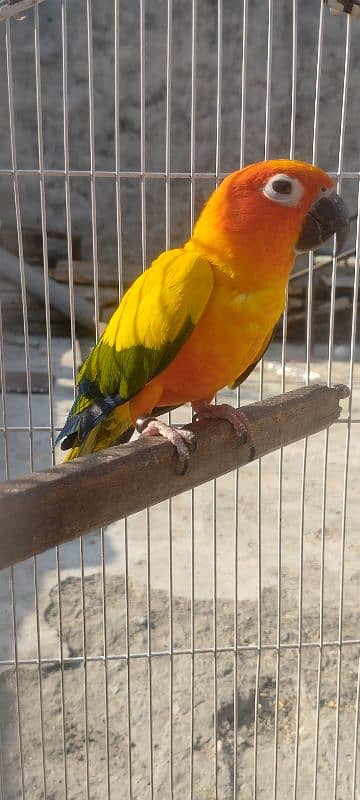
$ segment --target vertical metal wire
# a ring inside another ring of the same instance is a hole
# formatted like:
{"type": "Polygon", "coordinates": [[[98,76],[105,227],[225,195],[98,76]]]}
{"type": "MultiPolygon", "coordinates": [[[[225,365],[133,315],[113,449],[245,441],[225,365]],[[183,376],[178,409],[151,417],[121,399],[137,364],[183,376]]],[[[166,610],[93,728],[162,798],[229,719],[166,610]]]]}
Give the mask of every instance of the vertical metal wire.
{"type": "Polygon", "coordinates": [[[45,310],[46,341],[49,399],[49,417],[51,430],[50,434],[50,438],[52,457],[52,463],[55,464],[53,452],[54,442],[54,408],[53,385],[52,352],[49,286],[48,263],[47,230],[46,202],[45,189],[44,162],[43,127],[41,74],[40,57],[39,14],[39,7],[36,3],[34,7],[34,28],[36,99],[37,121],[38,149],[40,192],[41,222],[42,231],[43,253],[44,290],[45,310]]]}
{"type": "Polygon", "coordinates": [[[289,154],[291,159],[295,159],[295,145],[296,123],[296,111],[297,89],[297,62],[298,40],[298,0],[293,0],[292,5],[292,66],[291,70],[292,74],[291,95],[291,116],[290,139],[290,152],[289,154]]]}
{"type": "Polygon", "coordinates": [[[76,352],[76,338],[75,315],[73,262],[72,245],[72,233],[71,200],[70,180],[69,173],[70,169],[69,156],[69,114],[68,91],[68,43],[67,0],[62,0],[61,7],[62,54],[62,83],[63,105],[63,134],[64,156],[65,184],[65,200],[66,222],[67,244],[68,268],[69,292],[70,325],[72,358],[72,364],[74,391],[75,393],[75,387],[77,367],[76,352]]]}
{"type": "Polygon", "coordinates": [[[24,339],[24,349],[26,376],[27,394],[27,409],[29,432],[29,452],[30,470],[32,471],[34,466],[33,425],[31,395],[31,374],[30,351],[27,305],[26,282],[23,247],[19,184],[17,166],[15,127],[14,96],[12,64],[11,29],[11,23],[9,19],[5,22],[6,28],[6,54],[8,94],[10,129],[10,141],[14,196],[16,219],[18,246],[21,293],[24,339]]]}
{"type": "MultiPolygon", "coordinates": [[[[168,0],[167,5],[166,64],[166,101],[165,124],[165,243],[166,250],[170,249],[171,242],[170,219],[171,187],[170,177],[171,161],[171,120],[172,46],[172,29],[173,15],[172,0],[168,0]]],[[[170,497],[167,504],[169,556],[169,656],[169,797],[173,800],[174,792],[173,731],[173,706],[174,684],[173,641],[173,537],[172,514],[172,501],[170,497]]],[[[171,412],[169,412],[169,424],[171,424],[171,412]]]]}
{"type": "Polygon", "coordinates": [[[119,0],[114,0],[115,5],[114,10],[114,23],[115,27],[114,50],[114,103],[115,155],[115,167],[116,175],[115,182],[116,204],[117,242],[118,285],[119,302],[123,293],[123,266],[122,243],[122,220],[121,199],[120,176],[121,163],[120,160],[120,42],[119,38],[120,30],[120,11],[119,0]]]}
{"type": "MultiPolygon", "coordinates": [[[[262,463],[260,458],[258,464],[258,582],[258,660],[256,674],[255,697],[255,710],[254,721],[256,741],[256,752],[258,747],[258,713],[261,666],[262,624],[261,618],[262,610],[262,599],[261,595],[262,589],[261,563],[262,537],[262,463]]],[[[270,151],[271,98],[272,68],[273,11],[273,0],[268,0],[268,24],[267,47],[266,82],[265,121],[264,152],[264,158],[268,160],[270,151]]],[[[275,708],[274,755],[273,795],[275,800],[277,787],[277,712],[275,708]]],[[[279,532],[278,543],[278,570],[278,641],[280,636],[280,600],[281,594],[280,577],[281,559],[280,538],[279,532]]],[[[263,358],[260,363],[259,388],[259,399],[263,399],[264,375],[263,358]]],[[[278,705],[278,693],[280,658],[280,652],[278,649],[277,659],[276,707],[278,705]]],[[[254,796],[257,797],[257,754],[254,778],[254,796]]]]}
{"type": "MultiPolygon", "coordinates": [[[[320,711],[321,691],[323,628],[324,604],[324,575],[325,543],[325,506],[326,484],[326,470],[328,439],[326,439],[325,444],[323,482],[321,547],[320,558],[320,590],[319,613],[320,620],[318,668],[315,725],[314,768],[313,793],[313,800],[317,800],[318,774],[319,735],[320,727],[320,711]]],[[[318,54],[316,92],[315,103],[314,126],[313,157],[315,161],[317,145],[315,138],[315,123],[318,118],[319,96],[319,87],[321,64],[321,58],[322,24],[322,8],[321,6],[320,16],[318,54]]],[[[309,258],[308,309],[311,304],[312,290],[312,285],[310,288],[310,282],[312,282],[312,272],[313,262],[310,255],[309,258]]],[[[311,331],[311,314],[308,310],[307,331],[307,343],[311,331]]],[[[307,364],[310,357],[310,346],[307,344],[307,364]]],[[[307,376],[310,370],[307,367],[307,376]]]]}
{"type": "MultiPolygon", "coordinates": [[[[19,185],[18,179],[15,128],[14,97],[12,62],[11,29],[11,22],[8,18],[5,24],[6,58],[9,113],[10,127],[10,141],[14,196],[17,231],[21,292],[24,338],[24,346],[27,392],[27,406],[29,433],[29,449],[30,471],[34,469],[33,430],[31,395],[31,375],[29,334],[27,308],[26,285],[22,233],[19,185]]],[[[12,619],[13,632],[15,671],[15,681],[20,769],[22,798],[25,798],[24,763],[21,715],[19,687],[18,651],[16,614],[16,597],[14,568],[11,566],[10,575],[12,619]]]]}
{"type": "Polygon", "coordinates": [[[261,467],[259,462],[258,469],[258,483],[257,506],[258,529],[257,546],[257,608],[258,612],[257,625],[257,657],[255,681],[254,708],[254,768],[253,779],[254,777],[253,788],[254,800],[258,797],[258,728],[259,706],[259,697],[261,669],[262,645],[262,527],[261,504],[261,467]]]}
{"type": "Polygon", "coordinates": [[[270,140],[271,107],[271,93],[272,71],[272,48],[273,26],[273,0],[268,0],[268,25],[267,48],[266,84],[266,95],[265,118],[264,154],[265,160],[269,158],[270,140]]]}
{"type": "Polygon", "coordinates": [[[128,521],[126,517],[124,520],[124,548],[125,570],[125,602],[126,606],[125,621],[126,631],[125,629],[126,643],[127,669],[127,729],[128,751],[128,794],[129,800],[132,800],[133,795],[132,786],[132,731],[131,708],[131,669],[130,636],[129,609],[129,569],[128,546],[128,521]]]}
{"type": "MultiPolygon", "coordinates": [[[[214,729],[213,733],[214,739],[214,796],[216,800],[218,796],[218,748],[217,725],[218,688],[217,679],[217,482],[215,478],[212,488],[212,514],[213,524],[212,528],[213,560],[213,646],[214,650],[213,663],[213,723],[214,729]]],[[[221,140],[221,119],[222,97],[222,26],[223,16],[222,0],[218,0],[217,5],[217,79],[216,102],[216,135],[215,158],[215,183],[217,187],[220,178],[221,140]]]]}
{"type": "MultiPolygon", "coordinates": [[[[3,450],[4,454],[5,476],[6,480],[10,479],[9,456],[8,429],[7,414],[6,384],[3,329],[1,293],[0,296],[0,383],[2,388],[1,395],[2,423],[4,429],[3,434],[4,445],[3,450]]],[[[3,762],[3,734],[1,720],[0,721],[0,796],[1,800],[5,800],[4,787],[3,762]]]]}
{"type": "Polygon", "coordinates": [[[302,632],[303,610],[303,564],[304,542],[305,509],[306,481],[307,452],[308,440],[305,438],[303,448],[301,492],[300,521],[299,540],[299,569],[298,592],[298,640],[297,663],[296,705],[295,738],[294,763],[293,798],[296,800],[298,793],[298,775],[299,753],[300,720],[301,702],[301,686],[302,664],[302,632]]]}
{"type": "MultiPolygon", "coordinates": [[[[339,643],[337,671],[336,702],[335,749],[333,794],[334,800],[337,796],[337,789],[339,753],[340,711],[342,660],[343,597],[344,593],[344,568],[346,537],[346,524],[348,477],[350,445],[352,400],[350,395],[349,406],[349,415],[346,438],[344,475],[342,521],[340,578],[339,593],[339,615],[338,638],[339,643]]],[[[343,164],[347,103],[349,78],[351,42],[351,18],[348,14],[347,21],[345,55],[341,120],[338,166],[339,178],[337,185],[338,190],[340,189],[343,164]]],[[[332,273],[331,312],[330,321],[328,380],[331,383],[335,311],[336,269],[335,243],[334,245],[332,273]]],[[[357,314],[357,303],[358,263],[356,260],[355,273],[351,345],[349,386],[352,391],[356,338],[357,314]]],[[[358,258],[358,247],[359,221],[358,224],[356,245],[357,249],[356,255],[358,258]]]]}
{"type": "MultiPolygon", "coordinates": [[[[293,0],[292,5],[292,51],[291,110],[290,133],[290,144],[289,155],[291,159],[295,158],[296,115],[297,93],[297,57],[298,35],[298,5],[297,0],[293,0]]],[[[300,697],[301,655],[301,651],[299,647],[298,652],[298,674],[297,697],[297,707],[295,729],[295,750],[294,783],[294,800],[296,797],[296,777],[298,766],[298,744],[300,716],[299,714],[300,706],[300,697]]],[[[287,287],[283,318],[282,341],[282,370],[281,391],[285,393],[286,385],[286,356],[288,321],[288,289],[287,287]]],[[[279,529],[281,525],[280,519],[282,514],[283,467],[284,463],[283,457],[284,451],[281,447],[279,457],[279,529]]],[[[302,577],[299,581],[299,592],[302,591],[302,577]]],[[[300,566],[302,563],[302,549],[300,546],[300,566]]]]}
{"type": "MultiPolygon", "coordinates": [[[[337,191],[340,192],[342,183],[341,176],[343,168],[345,140],[347,105],[350,68],[351,42],[351,18],[348,14],[347,21],[345,49],[344,70],[342,100],[340,123],[339,150],[338,157],[338,171],[339,177],[337,183],[337,191]]],[[[328,374],[328,384],[331,385],[332,379],[333,351],[334,341],[335,305],[336,281],[337,266],[336,249],[336,239],[334,243],[332,266],[331,293],[329,330],[328,374]]],[[[330,431],[326,430],[326,436],[328,437],[330,431]]]]}
{"type": "Polygon", "coordinates": [[[7,407],[6,388],[5,359],[4,352],[3,320],[2,315],[2,306],[1,293],[0,296],[0,380],[2,389],[1,394],[2,422],[4,431],[3,430],[4,448],[4,453],[5,475],[7,481],[10,477],[9,452],[8,429],[7,407]]]}
{"type": "MultiPolygon", "coordinates": [[[[297,798],[297,784],[299,744],[300,718],[301,664],[301,641],[302,623],[301,604],[302,600],[303,576],[302,566],[303,562],[303,513],[301,513],[299,557],[299,599],[298,603],[299,607],[298,632],[298,650],[296,702],[295,743],[293,792],[294,800],[297,798]]],[[[290,150],[290,158],[295,158],[296,113],[297,66],[297,44],[298,34],[297,30],[298,14],[298,7],[297,0],[293,0],[292,11],[292,78],[291,111],[290,150]]],[[[283,322],[282,372],[282,391],[285,391],[285,376],[286,354],[287,328],[288,294],[288,289],[286,295],[286,301],[283,322]]],[[[280,452],[279,477],[280,484],[281,486],[283,475],[283,448],[280,452]]]]}
{"type": "MultiPolygon", "coordinates": [[[[115,0],[114,16],[115,32],[114,80],[115,144],[115,162],[116,176],[115,180],[116,200],[117,240],[118,285],[119,301],[123,293],[123,269],[121,191],[120,176],[121,165],[120,156],[120,42],[119,38],[121,21],[119,0],[115,0]]],[[[129,569],[128,546],[128,521],[125,517],[124,522],[124,588],[125,610],[126,665],[127,687],[126,697],[127,711],[127,750],[128,772],[128,799],[132,800],[133,795],[132,784],[132,731],[131,708],[131,676],[129,602],[129,569]]]]}
{"type": "MultiPolygon", "coordinates": [[[[301,685],[302,653],[302,627],[303,605],[303,547],[305,516],[306,479],[307,465],[308,439],[305,438],[303,448],[301,495],[300,505],[301,509],[299,539],[299,573],[298,596],[298,653],[297,676],[296,711],[295,743],[294,776],[293,797],[297,798],[300,719],[301,685]]],[[[313,133],[313,163],[316,163],[317,153],[320,95],[320,85],[322,58],[324,7],[321,3],[320,12],[318,38],[314,118],[313,133]]],[[[308,385],[310,378],[311,338],[313,271],[313,256],[309,254],[309,271],[307,301],[306,357],[306,382],[308,385]]]]}
{"type": "Polygon", "coordinates": [[[84,677],[84,738],[85,760],[85,779],[86,799],[90,800],[90,781],[89,758],[89,730],[88,707],[88,680],[87,657],[87,642],[86,619],[85,585],[84,564],[84,548],[83,537],[80,537],[80,569],[81,591],[81,608],[82,618],[81,622],[82,628],[83,657],[84,677]]]}
{"type": "MultiPolygon", "coordinates": [[[[298,18],[298,9],[297,0],[293,0],[292,7],[292,58],[291,81],[291,110],[290,133],[290,150],[289,155],[292,160],[295,156],[296,114],[297,90],[297,48],[298,32],[297,28],[298,18]]],[[[283,504],[283,478],[284,456],[283,448],[281,448],[279,454],[279,477],[278,500],[279,511],[278,512],[278,530],[279,550],[278,569],[280,575],[281,563],[282,508],[283,504]]],[[[281,392],[285,392],[286,386],[286,356],[287,334],[288,312],[288,289],[286,289],[286,294],[282,328],[281,384],[281,392]]],[[[298,677],[299,679],[297,697],[300,697],[300,684],[301,666],[300,664],[301,652],[299,648],[298,653],[298,677]]],[[[299,704],[297,704],[296,729],[296,742],[298,741],[299,721],[299,704]]],[[[280,670],[280,658],[278,658],[278,666],[277,691],[279,686],[280,670]]],[[[280,646],[280,618],[278,621],[278,635],[277,642],[279,648],[280,646]]],[[[295,772],[297,769],[298,758],[296,754],[295,761],[295,772]]],[[[300,547],[300,565],[302,562],[302,550],[300,547]]],[[[302,579],[299,583],[299,591],[302,591],[302,579]]],[[[276,713],[278,717],[278,699],[276,705],[276,713]]],[[[279,609],[281,601],[281,594],[278,599],[279,609]]],[[[296,783],[296,779],[294,779],[294,787],[296,783]]],[[[293,792],[297,793],[295,787],[293,792]]],[[[277,654],[280,655],[280,649],[277,654]]],[[[276,720],[276,726],[279,720],[276,720]]]]}
{"type": "MultiPolygon", "coordinates": [[[[234,742],[233,763],[233,798],[236,800],[237,794],[238,772],[238,548],[239,526],[239,470],[235,470],[234,498],[234,609],[234,629],[233,636],[234,638],[233,691],[234,724],[233,731],[234,742]]],[[[242,31],[242,51],[241,74],[241,106],[240,129],[240,140],[239,163],[240,168],[244,167],[246,102],[247,47],[248,9],[248,4],[247,0],[243,0],[242,31]]],[[[240,407],[240,387],[238,387],[236,393],[236,406],[240,407]]]]}
{"type": "Polygon", "coordinates": [[[147,564],[147,622],[148,644],[147,652],[148,670],[148,699],[149,733],[149,768],[150,798],[153,800],[154,796],[154,781],[153,736],[153,709],[152,686],[152,651],[151,620],[151,556],[150,533],[151,529],[150,520],[150,511],[148,507],[146,510],[146,542],[147,564]]]}
{"type": "Polygon", "coordinates": [[[173,715],[174,675],[173,652],[174,643],[173,626],[173,548],[172,543],[173,537],[172,514],[172,504],[170,499],[168,502],[168,531],[169,553],[169,655],[169,745],[169,798],[173,800],[174,794],[174,766],[173,759],[174,755],[173,750],[173,715]]]}
{"type": "MultiPolygon", "coordinates": [[[[93,269],[94,279],[94,298],[95,328],[96,340],[99,336],[100,309],[99,302],[98,248],[97,231],[97,219],[95,163],[95,118],[93,64],[93,35],[92,0],[87,0],[86,8],[87,32],[88,78],[89,102],[89,126],[90,148],[91,198],[92,240],[93,269]]],[[[106,575],[106,551],[104,529],[100,528],[101,567],[102,601],[102,616],[104,667],[104,695],[105,717],[105,742],[107,795],[110,799],[110,765],[109,742],[109,700],[108,677],[107,640],[107,623],[106,602],[107,598],[106,575]]],[[[81,558],[83,559],[83,547],[81,547],[81,558]]],[[[83,561],[82,562],[82,575],[83,573],[83,561]]]]}
{"type": "MultiPolygon", "coordinates": [[[[321,2],[320,9],[318,36],[316,77],[314,115],[312,155],[312,161],[314,165],[317,162],[320,100],[322,61],[324,22],[324,4],[321,2]]],[[[309,253],[309,271],[307,301],[307,315],[306,338],[306,383],[309,384],[310,380],[311,358],[312,330],[312,310],[313,288],[313,271],[314,259],[313,252],[309,253]]]]}
{"type": "Polygon", "coordinates": [[[106,552],[105,533],[102,527],[100,532],[101,548],[101,573],[102,595],[102,617],[103,639],[104,671],[104,701],[105,723],[105,740],[106,762],[106,777],[107,795],[109,799],[111,790],[110,779],[110,744],[109,721],[109,697],[108,674],[108,656],[107,633],[107,597],[106,574],[106,552]]]}
{"type": "MultiPolygon", "coordinates": [[[[280,681],[280,656],[281,634],[281,559],[282,525],[283,483],[284,451],[280,447],[279,458],[278,508],[278,575],[280,579],[278,591],[278,612],[277,641],[276,690],[275,713],[275,739],[274,743],[275,759],[277,758],[277,739],[280,681]]],[[[297,68],[297,27],[298,15],[297,0],[293,0],[292,7],[292,59],[291,82],[291,109],[290,132],[290,158],[294,158],[295,150],[296,112],[297,68]]],[[[283,314],[282,333],[281,378],[281,393],[285,392],[286,384],[286,356],[288,309],[288,290],[286,289],[285,305],[283,314]]],[[[277,786],[277,766],[274,771],[274,795],[276,798],[277,786]]],[[[299,724],[299,719],[297,715],[297,732],[299,724]]],[[[302,564],[302,550],[299,560],[302,564]]],[[[298,673],[300,680],[300,663],[298,673]]],[[[302,580],[300,584],[302,592],[302,580]]],[[[300,650],[297,657],[300,658],[300,650]]]]}
{"type": "Polygon", "coordinates": [[[217,509],[216,486],[215,480],[213,483],[213,492],[212,515],[213,522],[212,529],[212,540],[213,580],[213,731],[214,745],[213,749],[214,759],[214,796],[217,800],[218,794],[218,770],[217,747],[217,696],[218,692],[217,681],[217,509]]]}
{"type": "MultiPolygon", "coordinates": [[[[191,630],[190,634],[191,644],[190,689],[190,748],[189,789],[189,800],[193,800],[194,782],[194,717],[195,689],[194,683],[195,675],[195,554],[195,496],[194,489],[191,489],[190,500],[190,544],[191,548],[190,579],[191,630]]],[[[190,224],[192,229],[194,224],[195,214],[195,179],[196,121],[196,88],[197,71],[196,50],[197,28],[197,0],[192,0],[191,50],[191,98],[190,121],[190,224]]]]}
{"type": "MultiPolygon", "coordinates": [[[[71,197],[69,172],[70,168],[69,157],[69,124],[68,101],[68,49],[67,0],[62,0],[61,7],[62,68],[63,119],[63,136],[65,183],[65,202],[67,245],[69,292],[70,325],[73,381],[75,391],[76,373],[77,369],[76,356],[75,304],[74,299],[74,281],[73,268],[72,245],[71,197]]],[[[60,553],[59,546],[55,548],[57,581],[57,598],[59,629],[60,684],[63,757],[65,798],[68,799],[68,779],[67,756],[66,727],[65,683],[64,674],[63,627],[60,553]]]]}
{"type": "Polygon", "coordinates": [[[195,665],[195,560],[194,556],[195,532],[195,520],[194,516],[195,508],[195,500],[194,489],[192,488],[190,496],[190,545],[191,549],[190,570],[190,647],[191,652],[190,671],[190,758],[189,781],[189,799],[193,800],[194,780],[194,704],[195,700],[194,691],[195,665]]]}
{"type": "Polygon", "coordinates": [[[146,177],[146,164],[145,155],[146,139],[145,116],[145,19],[145,0],[140,0],[140,151],[141,195],[141,238],[142,260],[142,268],[144,272],[147,265],[146,228],[147,227],[146,218],[146,185],[145,181],[146,177]]]}
{"type": "MultiPolygon", "coordinates": [[[[147,250],[146,241],[147,235],[146,212],[146,186],[145,182],[146,172],[146,139],[145,116],[145,14],[145,0],[140,0],[140,161],[141,183],[141,234],[142,256],[142,269],[145,270],[147,265],[147,250]]],[[[149,762],[150,796],[153,800],[154,794],[153,736],[152,689],[152,663],[151,640],[151,564],[150,531],[151,525],[149,508],[146,512],[146,541],[147,563],[147,607],[148,629],[148,703],[149,725],[149,762]]]]}
{"type": "Polygon", "coordinates": [[[343,603],[344,599],[344,570],[346,535],[348,487],[350,443],[351,435],[352,395],[354,380],[354,367],[356,347],[356,338],[358,306],[360,256],[360,183],[358,189],[358,198],[356,244],[355,268],[352,319],[351,342],[349,370],[349,386],[350,390],[346,436],[343,493],[341,535],[341,553],[339,595],[338,644],[337,682],[336,691],[336,719],[335,742],[335,757],[333,791],[333,800],[336,800],[337,794],[338,765],[339,743],[340,713],[341,680],[342,660],[343,603]]]}
{"type": "Polygon", "coordinates": [[[244,165],[245,139],[246,111],[247,67],[247,53],[248,13],[248,0],[243,0],[243,12],[242,23],[243,27],[242,36],[242,57],[241,80],[241,107],[240,130],[240,144],[239,163],[241,169],[244,165]]]}
{"type": "MultiPolygon", "coordinates": [[[[37,125],[40,186],[41,225],[42,229],[45,309],[47,362],[49,389],[49,402],[50,440],[52,464],[55,464],[54,451],[54,412],[51,327],[48,266],[47,227],[44,164],[43,126],[40,46],[39,19],[39,7],[35,4],[34,11],[34,35],[37,125]]],[[[36,622],[36,628],[40,713],[40,724],[44,798],[47,794],[46,775],[46,768],[44,743],[43,698],[42,677],[40,623],[38,581],[38,566],[36,556],[33,560],[34,580],[34,591],[36,622]]]]}
{"type": "Polygon", "coordinates": [[[234,650],[234,657],[233,668],[234,672],[233,681],[233,712],[234,716],[233,727],[234,746],[233,759],[233,798],[236,800],[237,796],[238,761],[237,757],[238,735],[238,681],[237,677],[238,661],[238,549],[239,527],[239,470],[235,470],[235,481],[234,492],[235,496],[234,519],[234,612],[234,626],[233,630],[234,650]]]}
{"type": "Polygon", "coordinates": [[[95,167],[95,123],[94,100],[93,58],[93,35],[92,4],[91,0],[86,0],[87,43],[88,73],[89,109],[89,127],[90,149],[91,214],[92,222],[92,242],[94,289],[95,332],[97,340],[99,335],[99,296],[98,273],[98,255],[97,232],[96,188],[95,167]]]}
{"type": "Polygon", "coordinates": [[[165,123],[165,217],[165,245],[166,249],[170,249],[170,212],[171,190],[170,174],[171,166],[171,108],[172,86],[172,19],[173,13],[172,0],[167,0],[167,25],[166,48],[166,100],[165,123]]]}
{"type": "Polygon", "coordinates": [[[196,0],[192,0],[192,15],[191,48],[191,98],[190,121],[190,219],[191,229],[193,228],[195,217],[195,171],[196,165],[195,158],[196,136],[196,92],[197,70],[197,61],[196,57],[197,49],[197,4],[196,0]]]}
{"type": "Polygon", "coordinates": [[[21,794],[22,800],[25,798],[25,787],[24,764],[23,746],[22,725],[22,719],[20,703],[19,680],[18,653],[17,631],[16,614],[16,603],[15,580],[14,567],[12,566],[10,570],[11,603],[12,625],[12,632],[14,647],[15,677],[15,689],[17,716],[17,727],[19,750],[20,769],[21,789],[21,794]]]}
{"type": "Polygon", "coordinates": [[[357,687],[356,694],[355,713],[354,736],[354,741],[352,761],[353,761],[352,782],[352,791],[351,800],[356,800],[357,778],[357,768],[359,755],[359,751],[358,747],[359,743],[359,731],[360,709],[360,658],[359,656],[358,668],[357,687]]]}
{"type": "Polygon", "coordinates": [[[47,796],[47,788],[46,765],[44,742],[45,738],[44,733],[43,691],[42,676],[41,651],[40,620],[39,605],[38,576],[38,568],[36,556],[34,557],[33,562],[34,588],[35,613],[36,625],[36,638],[37,660],[37,667],[39,687],[39,699],[40,721],[40,740],[41,748],[42,770],[42,779],[44,798],[47,796]]]}
{"type": "MultiPolygon", "coordinates": [[[[254,800],[257,798],[258,784],[258,717],[261,668],[262,628],[262,567],[261,563],[262,559],[262,460],[258,459],[258,481],[257,504],[258,530],[258,560],[257,591],[258,621],[258,651],[255,682],[254,711],[254,800]]],[[[271,105],[272,54],[273,16],[273,0],[268,0],[268,24],[267,47],[266,84],[265,121],[264,154],[265,159],[269,158],[270,135],[271,105]]],[[[263,399],[264,377],[263,359],[260,360],[259,377],[259,400],[263,399]]],[[[274,792],[276,792],[276,772],[277,756],[274,765],[274,792]]],[[[276,729],[274,747],[277,749],[276,729]]]]}
{"type": "Polygon", "coordinates": [[[3,753],[3,733],[1,721],[0,719],[0,800],[5,800],[4,776],[3,753]]]}
{"type": "MultiPolygon", "coordinates": [[[[315,722],[315,746],[314,769],[314,789],[313,798],[316,800],[317,794],[318,762],[319,729],[320,719],[321,684],[323,655],[323,628],[324,606],[324,572],[326,517],[328,456],[329,442],[329,430],[326,430],[324,440],[323,481],[322,504],[321,535],[320,593],[319,606],[319,646],[317,684],[316,717],[315,722]]],[[[347,99],[349,79],[351,31],[349,15],[347,21],[343,87],[339,144],[338,167],[339,179],[337,183],[337,190],[340,191],[344,152],[347,99]]],[[[336,242],[334,246],[332,268],[329,332],[328,367],[328,383],[330,387],[332,380],[332,371],[335,313],[336,277],[337,262],[335,254],[336,242]]]]}

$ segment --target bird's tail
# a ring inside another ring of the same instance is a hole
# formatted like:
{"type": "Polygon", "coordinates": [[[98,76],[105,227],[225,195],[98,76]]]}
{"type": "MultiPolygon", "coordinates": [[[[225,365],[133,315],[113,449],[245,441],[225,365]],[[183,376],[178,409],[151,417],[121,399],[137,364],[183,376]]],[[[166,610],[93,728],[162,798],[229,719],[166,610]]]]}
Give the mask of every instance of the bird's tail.
{"type": "Polygon", "coordinates": [[[130,413],[130,404],[127,402],[121,405],[116,407],[108,416],[93,427],[81,442],[77,441],[72,448],[66,455],[64,460],[69,461],[80,456],[86,455],[106,448],[116,444],[127,442],[132,436],[134,429],[130,413]]]}

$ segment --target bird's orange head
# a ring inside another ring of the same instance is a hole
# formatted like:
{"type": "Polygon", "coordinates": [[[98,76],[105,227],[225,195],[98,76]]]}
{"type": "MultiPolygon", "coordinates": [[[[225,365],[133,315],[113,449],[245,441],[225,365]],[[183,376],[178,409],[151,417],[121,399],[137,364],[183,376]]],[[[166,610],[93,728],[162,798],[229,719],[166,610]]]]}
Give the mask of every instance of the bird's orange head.
{"type": "Polygon", "coordinates": [[[193,235],[187,247],[199,250],[225,273],[241,282],[242,289],[261,288],[277,280],[286,283],[297,253],[315,249],[334,234],[343,239],[348,230],[348,212],[341,198],[335,193],[333,181],[324,171],[307,163],[288,159],[278,159],[253,164],[228,176],[213,193],[207,202],[194,228],[193,235]]]}

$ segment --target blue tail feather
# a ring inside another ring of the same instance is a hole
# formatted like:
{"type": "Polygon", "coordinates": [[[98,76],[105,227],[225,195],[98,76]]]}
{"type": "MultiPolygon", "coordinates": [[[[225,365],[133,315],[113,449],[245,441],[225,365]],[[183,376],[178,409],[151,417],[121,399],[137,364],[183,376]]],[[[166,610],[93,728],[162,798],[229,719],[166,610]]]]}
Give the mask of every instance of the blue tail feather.
{"type": "Polygon", "coordinates": [[[85,379],[79,383],[78,393],[64,425],[56,440],[55,445],[59,444],[62,440],[61,448],[64,450],[70,449],[76,445],[81,443],[89,432],[97,425],[101,422],[118,406],[127,401],[118,394],[108,395],[101,394],[99,388],[95,382],[85,379]],[[91,401],[87,407],[76,414],[76,410],[79,406],[79,400],[86,399],[91,401]]]}

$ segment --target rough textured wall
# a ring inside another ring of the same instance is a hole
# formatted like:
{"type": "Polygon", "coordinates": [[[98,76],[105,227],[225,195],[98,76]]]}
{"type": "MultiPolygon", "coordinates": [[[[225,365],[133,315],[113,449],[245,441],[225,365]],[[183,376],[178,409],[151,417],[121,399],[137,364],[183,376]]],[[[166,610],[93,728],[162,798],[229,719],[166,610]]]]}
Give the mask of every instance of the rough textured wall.
{"type": "MultiPolygon", "coordinates": [[[[165,171],[166,43],[167,3],[163,0],[148,0],[146,7],[145,62],[146,124],[146,171],[165,171]]],[[[63,134],[61,0],[48,0],[39,7],[41,51],[44,144],[46,169],[62,169],[64,165],[63,134]]],[[[197,0],[197,19],[196,171],[214,172],[216,148],[217,0],[197,0]]],[[[93,3],[93,31],[96,169],[111,170],[115,169],[114,80],[114,0],[93,3]]],[[[120,128],[121,170],[140,171],[140,35],[139,2],[120,0],[120,128]]],[[[191,73],[191,0],[173,0],[172,82],[171,101],[171,171],[188,172],[190,167],[191,73]]],[[[76,169],[90,168],[86,1],[68,2],[68,65],[70,168],[76,169]]],[[[221,171],[231,171],[239,165],[240,141],[242,48],[242,3],[238,0],[223,0],[223,35],[221,155],[221,171]]],[[[318,162],[331,170],[337,167],[346,29],[346,18],[332,18],[325,9],[318,149],[318,162]]],[[[38,165],[37,142],[33,16],[31,11],[24,22],[12,22],[12,39],[18,168],[33,168],[38,165]]],[[[245,163],[264,158],[267,38],[267,4],[262,0],[249,2],[247,64],[247,92],[244,151],[245,163]]],[[[292,4],[287,0],[274,0],[270,134],[269,150],[270,156],[288,155],[290,142],[292,4]]],[[[296,136],[296,157],[311,160],[318,29],[320,2],[304,0],[299,5],[296,136]]],[[[141,206],[139,178],[121,181],[124,270],[127,276],[136,274],[141,266],[141,206]]],[[[352,51],[344,166],[348,170],[359,169],[358,123],[360,78],[360,23],[353,22],[352,51]]],[[[114,179],[99,178],[96,183],[99,259],[116,259],[116,216],[114,179]]],[[[165,245],[165,180],[146,179],[147,262],[165,245]]],[[[91,255],[91,224],[90,179],[86,177],[71,178],[72,215],[74,230],[82,232],[85,255],[91,255]]],[[[173,179],[171,187],[171,241],[175,246],[189,234],[190,214],[189,181],[173,179]]],[[[5,25],[0,28],[0,167],[10,167],[9,124],[7,101],[5,47],[5,25]]],[[[63,177],[46,180],[48,226],[65,229],[65,197],[63,177]]],[[[21,177],[22,214],[24,223],[39,223],[40,217],[38,177],[21,177]]],[[[0,215],[7,221],[14,221],[14,211],[11,183],[8,177],[0,178],[0,215]]],[[[213,178],[196,180],[196,202],[198,207],[214,185],[213,178]]],[[[355,181],[346,181],[345,195],[355,202],[355,181]]]]}

